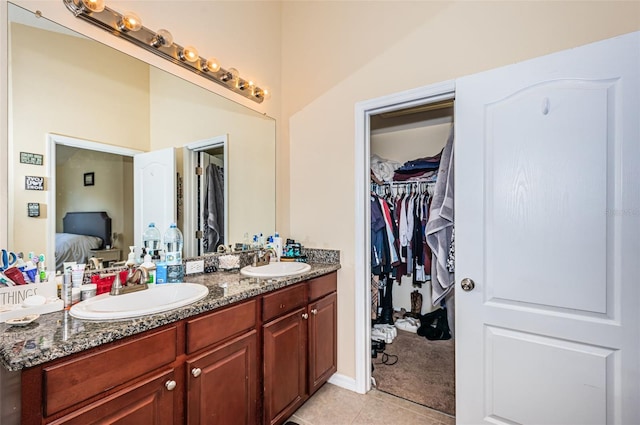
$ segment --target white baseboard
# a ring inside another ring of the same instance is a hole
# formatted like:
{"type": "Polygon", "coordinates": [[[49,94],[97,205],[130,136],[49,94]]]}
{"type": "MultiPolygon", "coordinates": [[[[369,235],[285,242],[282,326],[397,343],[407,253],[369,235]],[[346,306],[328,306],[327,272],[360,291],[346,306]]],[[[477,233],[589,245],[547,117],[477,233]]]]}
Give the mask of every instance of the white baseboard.
{"type": "Polygon", "coordinates": [[[328,382],[332,384],[340,387],[354,392],[358,392],[355,379],[341,374],[335,373],[329,378],[328,382]]]}

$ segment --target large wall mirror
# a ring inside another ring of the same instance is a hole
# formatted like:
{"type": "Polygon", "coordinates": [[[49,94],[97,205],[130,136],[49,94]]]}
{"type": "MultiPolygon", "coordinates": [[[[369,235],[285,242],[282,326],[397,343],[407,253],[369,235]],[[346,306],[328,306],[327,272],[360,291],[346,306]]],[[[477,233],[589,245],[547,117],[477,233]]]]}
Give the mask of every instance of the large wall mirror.
{"type": "MultiPolygon", "coordinates": [[[[179,225],[193,230],[197,220],[206,225],[208,218],[184,205],[186,198],[206,200],[204,183],[197,185],[183,164],[191,164],[204,153],[220,167],[224,167],[225,209],[225,245],[242,241],[245,233],[271,233],[275,228],[275,120],[139,60],[60,26],[9,2],[8,8],[9,54],[9,165],[9,186],[8,239],[10,250],[52,254],[51,234],[62,231],[62,220],[65,213],[81,211],[106,211],[112,219],[112,240],[104,242],[120,249],[122,259],[147,224],[134,229],[133,212],[136,202],[144,202],[145,206],[161,205],[166,193],[185,194],[184,200],[178,197],[173,208],[179,225]],[[145,193],[144,199],[133,199],[131,155],[164,150],[174,148],[178,177],[174,188],[160,182],[145,193]],[[43,190],[27,190],[27,177],[45,177],[43,190]],[[108,154],[91,152],[91,146],[108,146],[108,154]],[[59,140],[87,141],[88,148],[83,148],[83,142],[67,144],[59,140]],[[49,149],[51,143],[59,143],[53,155],[49,149]],[[41,154],[42,165],[34,164],[41,154]],[[40,214],[34,217],[37,206],[40,214]]],[[[185,256],[198,255],[194,235],[185,233],[185,256]]]]}

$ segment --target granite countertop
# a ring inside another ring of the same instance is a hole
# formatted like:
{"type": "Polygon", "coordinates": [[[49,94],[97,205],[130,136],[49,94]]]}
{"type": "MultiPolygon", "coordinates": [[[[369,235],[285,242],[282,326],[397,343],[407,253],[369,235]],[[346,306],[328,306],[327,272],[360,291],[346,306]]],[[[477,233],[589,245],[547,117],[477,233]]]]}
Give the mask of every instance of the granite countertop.
{"type": "Polygon", "coordinates": [[[340,264],[309,263],[312,267],[310,271],[301,275],[275,279],[265,279],[245,278],[237,272],[219,272],[189,276],[187,281],[207,285],[210,292],[204,299],[183,307],[162,313],[124,320],[101,322],[77,319],[71,316],[68,311],[60,311],[41,315],[36,321],[21,327],[0,323],[0,364],[11,372],[34,366],[95,347],[209,311],[312,278],[332,272],[340,268],[340,264]]]}

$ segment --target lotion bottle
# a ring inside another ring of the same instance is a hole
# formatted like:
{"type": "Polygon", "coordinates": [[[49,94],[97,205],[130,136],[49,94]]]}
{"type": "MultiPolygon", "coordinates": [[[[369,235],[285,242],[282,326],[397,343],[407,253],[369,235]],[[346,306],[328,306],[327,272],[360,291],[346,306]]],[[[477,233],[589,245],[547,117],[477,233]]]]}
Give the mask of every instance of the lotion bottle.
{"type": "Polygon", "coordinates": [[[149,274],[147,284],[150,285],[155,285],[156,283],[156,264],[152,262],[152,258],[150,254],[146,253],[144,257],[144,261],[141,265],[141,267],[143,267],[147,270],[149,274]]]}

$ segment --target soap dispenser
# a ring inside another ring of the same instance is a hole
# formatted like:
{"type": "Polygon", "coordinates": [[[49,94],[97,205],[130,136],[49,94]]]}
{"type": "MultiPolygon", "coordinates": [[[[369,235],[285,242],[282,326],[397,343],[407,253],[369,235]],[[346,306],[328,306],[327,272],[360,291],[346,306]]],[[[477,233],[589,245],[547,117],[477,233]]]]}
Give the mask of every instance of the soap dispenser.
{"type": "Polygon", "coordinates": [[[125,264],[128,267],[132,267],[136,265],[135,252],[135,246],[129,246],[130,249],[130,253],[128,254],[128,258],[125,264]]]}

